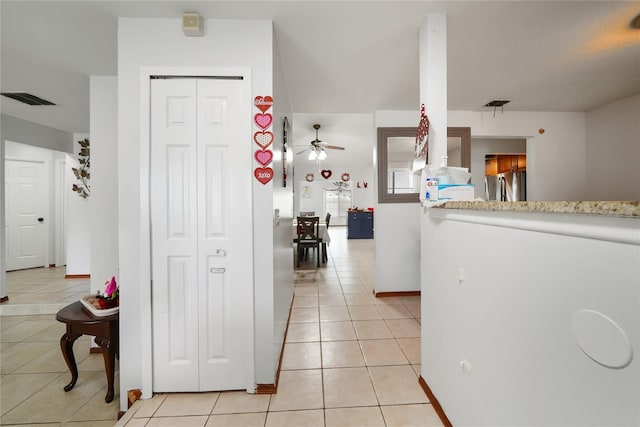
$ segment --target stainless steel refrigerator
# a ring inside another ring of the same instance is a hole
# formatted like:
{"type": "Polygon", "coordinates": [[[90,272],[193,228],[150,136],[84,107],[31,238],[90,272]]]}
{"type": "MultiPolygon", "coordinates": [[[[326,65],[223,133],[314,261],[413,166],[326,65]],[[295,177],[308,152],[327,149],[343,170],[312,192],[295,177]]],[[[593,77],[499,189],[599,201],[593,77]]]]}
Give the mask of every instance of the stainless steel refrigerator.
{"type": "Polygon", "coordinates": [[[510,172],[489,176],[485,176],[485,196],[487,200],[508,201],[526,201],[526,171],[522,171],[520,172],[510,172]]]}

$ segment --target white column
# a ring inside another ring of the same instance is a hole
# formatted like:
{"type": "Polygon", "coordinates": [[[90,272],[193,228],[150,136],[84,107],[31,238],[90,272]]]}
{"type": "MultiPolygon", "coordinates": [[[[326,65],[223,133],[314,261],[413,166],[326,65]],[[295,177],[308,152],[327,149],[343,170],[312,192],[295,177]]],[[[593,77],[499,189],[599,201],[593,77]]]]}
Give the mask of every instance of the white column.
{"type": "Polygon", "coordinates": [[[91,163],[91,178],[90,215],[91,291],[104,290],[104,281],[114,276],[119,284],[118,265],[118,219],[117,212],[118,206],[117,181],[118,165],[117,136],[117,76],[90,76],[90,137],[92,158],[91,163]]]}
{"type": "Polygon", "coordinates": [[[5,158],[5,141],[0,138],[0,186],[3,190],[0,199],[0,242],[2,242],[0,245],[0,298],[7,296],[6,272],[5,257],[6,259],[5,248],[6,237],[5,234],[5,158]]]}
{"type": "Polygon", "coordinates": [[[420,59],[420,103],[425,105],[426,113],[430,122],[428,143],[429,147],[429,164],[436,167],[440,165],[441,157],[447,155],[447,37],[446,14],[428,14],[420,29],[419,51],[420,59]]]}

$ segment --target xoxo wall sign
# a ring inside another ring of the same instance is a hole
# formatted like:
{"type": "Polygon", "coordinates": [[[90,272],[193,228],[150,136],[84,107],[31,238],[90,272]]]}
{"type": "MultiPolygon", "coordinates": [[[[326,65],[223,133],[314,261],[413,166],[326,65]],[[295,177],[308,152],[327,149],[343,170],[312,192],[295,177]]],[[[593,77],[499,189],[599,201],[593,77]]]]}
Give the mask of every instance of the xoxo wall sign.
{"type": "Polygon", "coordinates": [[[273,160],[273,151],[267,149],[273,142],[274,136],[272,132],[268,130],[271,126],[273,122],[273,115],[267,112],[273,105],[273,98],[269,95],[265,96],[255,96],[253,104],[260,111],[254,115],[254,123],[260,130],[255,132],[253,136],[253,140],[261,149],[254,151],[254,159],[258,162],[260,166],[254,169],[254,177],[261,183],[265,185],[273,179],[274,173],[273,168],[267,167],[273,160]]]}

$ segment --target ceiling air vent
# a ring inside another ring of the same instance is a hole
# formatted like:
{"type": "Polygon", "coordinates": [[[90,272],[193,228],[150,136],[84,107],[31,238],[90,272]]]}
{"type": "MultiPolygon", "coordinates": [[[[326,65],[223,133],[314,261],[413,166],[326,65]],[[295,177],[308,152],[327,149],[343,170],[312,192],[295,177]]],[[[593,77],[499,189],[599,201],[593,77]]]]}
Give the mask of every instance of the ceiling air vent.
{"type": "Polygon", "coordinates": [[[495,113],[497,108],[500,107],[503,114],[504,110],[504,105],[510,102],[509,100],[493,100],[483,105],[486,107],[493,107],[494,111],[493,110],[493,115],[495,118],[495,113]]]}
{"type": "Polygon", "coordinates": [[[510,102],[509,100],[493,100],[484,105],[486,106],[484,107],[502,107],[506,104],[510,102]]]}
{"type": "Polygon", "coordinates": [[[3,92],[2,95],[13,99],[26,104],[31,105],[56,105],[56,104],[38,97],[34,95],[24,92],[3,92]]]}

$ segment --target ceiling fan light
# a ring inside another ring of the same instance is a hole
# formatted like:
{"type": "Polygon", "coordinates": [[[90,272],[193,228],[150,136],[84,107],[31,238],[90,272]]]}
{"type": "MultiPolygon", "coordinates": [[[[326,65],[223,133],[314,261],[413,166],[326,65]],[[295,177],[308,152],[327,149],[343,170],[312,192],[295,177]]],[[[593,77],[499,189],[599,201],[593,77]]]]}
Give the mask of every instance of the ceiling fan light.
{"type": "Polygon", "coordinates": [[[316,160],[317,156],[317,154],[315,150],[311,150],[308,157],[308,160],[316,160]]]}
{"type": "Polygon", "coordinates": [[[327,156],[326,152],[323,148],[323,151],[322,149],[318,155],[318,159],[320,160],[324,160],[327,156]]]}

